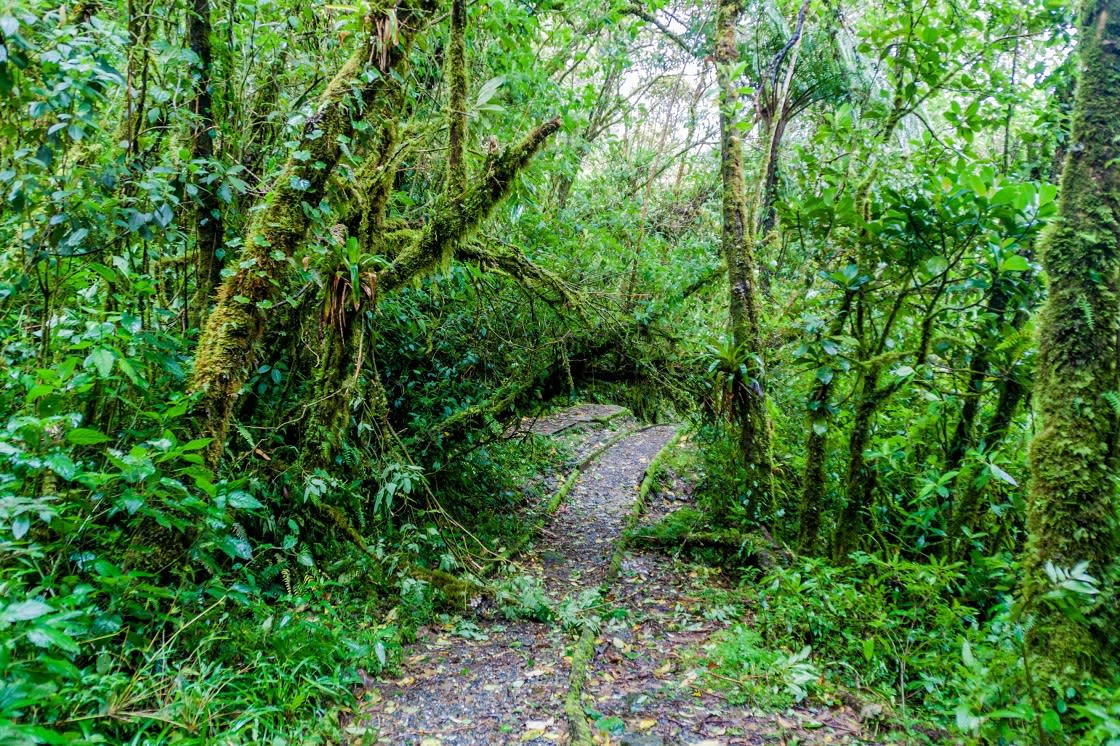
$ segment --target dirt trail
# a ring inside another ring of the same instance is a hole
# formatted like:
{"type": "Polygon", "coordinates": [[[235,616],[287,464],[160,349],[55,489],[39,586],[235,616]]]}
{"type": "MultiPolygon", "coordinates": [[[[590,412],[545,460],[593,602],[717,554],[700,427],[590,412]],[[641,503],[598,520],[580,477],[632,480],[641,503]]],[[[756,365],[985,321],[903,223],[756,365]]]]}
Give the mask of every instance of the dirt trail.
{"type": "MultiPolygon", "coordinates": [[[[732,707],[706,684],[694,651],[727,622],[711,615],[701,597],[707,588],[721,582],[714,571],[685,566],[659,553],[626,552],[616,578],[605,586],[606,573],[651,461],[674,438],[675,426],[641,429],[618,408],[585,406],[522,425],[525,432],[558,433],[584,427],[574,450],[591,460],[555,514],[545,524],[530,556],[522,559],[522,574],[537,578],[553,609],[574,610],[551,623],[507,619],[490,602],[481,603],[473,619],[419,629],[416,644],[407,648],[400,679],[379,681],[364,692],[356,723],[378,732],[378,743],[423,746],[479,746],[493,744],[566,744],[571,741],[563,704],[572,671],[572,655],[580,630],[560,622],[596,617],[595,655],[587,669],[582,704],[598,726],[593,731],[603,743],[645,746],[787,743],[796,734],[802,743],[861,743],[851,739],[859,727],[848,714],[790,713],[786,718],[758,716],[743,707],[732,707]]],[[[654,516],[676,506],[655,496],[654,516]]]]}
{"type": "MultiPolygon", "coordinates": [[[[404,677],[367,690],[364,725],[378,728],[380,743],[465,745],[516,743],[559,743],[568,740],[561,702],[568,685],[569,663],[565,658],[574,636],[560,627],[528,621],[503,619],[496,611],[483,611],[480,618],[451,629],[422,628],[404,663],[404,677]]],[[[597,588],[649,463],[675,432],[674,427],[658,427],[630,434],[601,454],[582,474],[551,521],[547,522],[526,569],[542,579],[545,591],[555,604],[597,588]]],[[[542,432],[558,432],[593,418],[586,411],[535,423],[542,432]]],[[[620,414],[617,408],[594,411],[595,416],[620,414]]],[[[594,431],[584,442],[596,442],[594,431]]]]}

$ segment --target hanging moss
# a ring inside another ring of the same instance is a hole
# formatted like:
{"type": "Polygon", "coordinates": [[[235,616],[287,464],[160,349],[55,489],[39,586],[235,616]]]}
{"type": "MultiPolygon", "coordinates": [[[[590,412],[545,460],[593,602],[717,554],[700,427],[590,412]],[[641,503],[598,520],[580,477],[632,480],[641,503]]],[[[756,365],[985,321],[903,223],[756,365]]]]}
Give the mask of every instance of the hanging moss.
{"type": "Polygon", "coordinates": [[[1040,426],[1030,448],[1031,484],[1028,501],[1029,541],[1025,556],[1025,600],[1039,617],[1032,634],[1033,646],[1053,673],[1070,668],[1090,670],[1115,653],[1115,629],[1109,630],[1103,610],[1115,606],[1115,587],[1106,587],[1098,611],[1083,623],[1067,617],[1040,599],[1051,588],[1044,569],[1049,562],[1063,569],[1088,561],[1090,573],[1108,584],[1120,547],[1117,535],[1117,457],[1118,415],[1106,400],[1120,388],[1117,366],[1120,355],[1120,166],[1120,0],[1093,0],[1086,2],[1079,51],[1082,70],[1077,93],[1069,153],[1063,170],[1058,219],[1043,239],[1042,260],[1050,279],[1049,298],[1040,316],[1038,376],[1034,395],[1040,426]]]}

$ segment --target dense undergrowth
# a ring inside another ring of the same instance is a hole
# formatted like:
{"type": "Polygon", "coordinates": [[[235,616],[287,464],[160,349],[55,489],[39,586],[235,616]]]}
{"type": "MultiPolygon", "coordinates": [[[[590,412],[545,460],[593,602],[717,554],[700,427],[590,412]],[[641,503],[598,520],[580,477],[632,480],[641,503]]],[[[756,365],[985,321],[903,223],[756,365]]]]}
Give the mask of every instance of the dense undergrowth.
{"type": "MultiPolygon", "coordinates": [[[[1053,684],[1031,668],[1030,632],[1035,611],[1017,598],[1022,569],[1011,551],[988,555],[976,550],[960,561],[931,561],[920,552],[854,552],[841,564],[788,551],[789,528],[782,521],[742,516],[731,528],[713,519],[704,506],[736,487],[734,465],[720,428],[709,425],[700,429],[702,446],[678,454],[671,465],[675,473],[698,484],[692,500],[655,525],[636,534],[633,539],[713,565],[737,569],[738,589],[712,592],[706,601],[714,614],[735,622],[699,650],[713,674],[710,683],[735,702],[745,702],[764,710],[781,711],[797,705],[847,706],[857,713],[870,734],[891,743],[1044,743],[1113,744],[1120,738],[1120,680],[1110,678],[1116,672],[1053,684]]],[[[1052,591],[1044,601],[1077,618],[1097,600],[1097,582],[1078,567],[1067,573],[1054,568],[1052,591]]]]}
{"type": "Polygon", "coordinates": [[[74,427],[78,414],[26,414],[10,418],[2,442],[5,465],[1,504],[10,527],[3,584],[3,691],[0,734],[4,743],[152,743],[327,743],[343,738],[338,720],[365,679],[395,665],[403,641],[448,603],[438,588],[409,571],[415,565],[452,572],[475,571],[520,535],[516,513],[533,510],[541,495],[524,487],[537,472],[560,463],[555,445],[500,441],[480,447],[439,477],[443,485],[456,485],[458,498],[452,513],[439,506],[401,511],[400,501],[421,488],[423,477],[402,468],[382,479],[397,488],[375,505],[376,523],[361,530],[378,538],[363,551],[324,532],[321,518],[306,518],[317,497],[314,477],[294,506],[283,483],[269,486],[259,475],[235,481],[217,479],[197,462],[201,443],[176,442],[167,416],[155,428],[112,441],[90,428],[74,427]],[[191,537],[184,559],[158,560],[165,547],[145,542],[143,532],[155,524],[191,537]],[[470,520],[476,513],[494,516],[490,521],[470,520]],[[34,488],[45,491],[39,499],[26,496],[34,488]],[[211,499],[192,496],[192,486],[211,499]]]}

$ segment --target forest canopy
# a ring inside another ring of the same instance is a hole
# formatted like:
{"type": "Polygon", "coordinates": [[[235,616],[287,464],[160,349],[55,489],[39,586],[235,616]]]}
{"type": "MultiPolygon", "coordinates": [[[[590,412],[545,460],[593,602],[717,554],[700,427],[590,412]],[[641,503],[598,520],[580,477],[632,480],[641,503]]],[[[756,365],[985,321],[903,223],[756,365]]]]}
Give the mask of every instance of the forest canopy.
{"type": "MultiPolygon", "coordinates": [[[[657,424],[679,427],[633,484],[640,510],[656,495],[675,508],[644,528],[620,524],[608,580],[631,549],[713,579],[696,612],[721,630],[690,654],[708,691],[760,711],[858,713],[857,743],[1120,744],[1120,520],[1120,0],[366,0],[352,5],[263,0],[11,0],[0,9],[0,731],[2,743],[377,743],[361,714],[374,679],[408,674],[409,646],[430,629],[478,630],[485,607],[556,631],[573,673],[612,641],[601,597],[557,598],[526,568],[547,555],[548,522],[593,459],[657,424]],[[586,401],[626,408],[578,423],[616,435],[598,446],[526,423],[586,401]]],[[[611,743],[613,721],[572,684],[564,743],[611,743]]]]}

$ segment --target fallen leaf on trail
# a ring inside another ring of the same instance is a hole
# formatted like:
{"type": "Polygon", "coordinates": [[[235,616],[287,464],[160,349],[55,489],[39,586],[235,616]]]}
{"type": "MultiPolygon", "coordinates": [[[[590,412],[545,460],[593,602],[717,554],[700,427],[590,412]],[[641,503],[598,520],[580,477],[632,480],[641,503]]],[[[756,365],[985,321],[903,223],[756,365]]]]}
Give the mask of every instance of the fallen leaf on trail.
{"type": "Polygon", "coordinates": [[[635,726],[638,731],[645,731],[651,729],[657,725],[657,721],[653,719],[642,719],[635,726]]]}
{"type": "Polygon", "coordinates": [[[548,675],[555,673],[555,667],[541,667],[539,668],[535,668],[529,671],[524,674],[526,678],[533,678],[541,676],[548,675]]]}
{"type": "Polygon", "coordinates": [[[551,727],[555,724],[555,718],[549,718],[546,720],[531,720],[526,722],[526,730],[539,730],[544,731],[551,727]]]}

